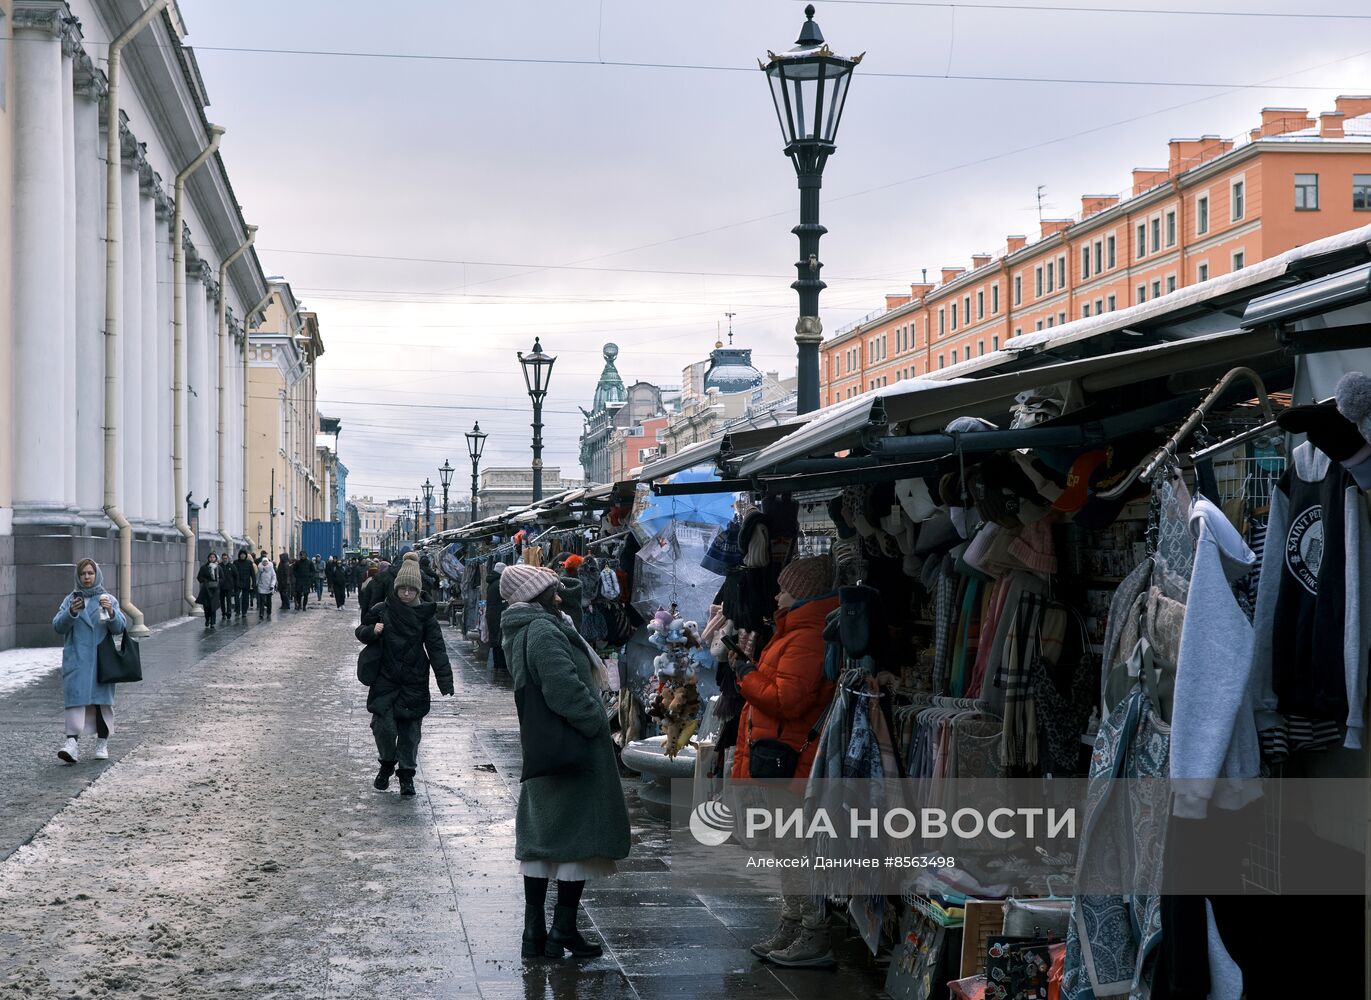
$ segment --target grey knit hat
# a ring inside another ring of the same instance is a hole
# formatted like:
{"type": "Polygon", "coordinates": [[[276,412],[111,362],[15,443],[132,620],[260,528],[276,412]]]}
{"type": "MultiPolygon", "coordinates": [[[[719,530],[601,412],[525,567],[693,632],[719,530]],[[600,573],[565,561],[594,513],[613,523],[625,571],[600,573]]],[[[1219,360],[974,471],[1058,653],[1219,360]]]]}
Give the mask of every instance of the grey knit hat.
{"type": "Polygon", "coordinates": [[[422,577],[418,561],[418,556],[414,551],[405,553],[401,567],[396,576],[394,584],[395,588],[410,587],[417,591],[422,591],[422,577]]]}

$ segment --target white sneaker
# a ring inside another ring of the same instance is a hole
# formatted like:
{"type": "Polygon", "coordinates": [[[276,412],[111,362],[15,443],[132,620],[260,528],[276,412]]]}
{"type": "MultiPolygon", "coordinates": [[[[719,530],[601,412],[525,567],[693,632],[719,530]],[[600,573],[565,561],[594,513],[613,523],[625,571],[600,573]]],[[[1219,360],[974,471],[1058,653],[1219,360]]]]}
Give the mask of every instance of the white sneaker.
{"type": "Polygon", "coordinates": [[[78,740],[74,737],[68,737],[62,747],[58,752],[58,757],[63,761],[67,763],[72,764],[79,762],[79,755],[78,740]]]}
{"type": "Polygon", "coordinates": [[[108,738],[97,738],[94,754],[94,759],[101,760],[107,760],[109,757],[108,742],[108,738]]]}

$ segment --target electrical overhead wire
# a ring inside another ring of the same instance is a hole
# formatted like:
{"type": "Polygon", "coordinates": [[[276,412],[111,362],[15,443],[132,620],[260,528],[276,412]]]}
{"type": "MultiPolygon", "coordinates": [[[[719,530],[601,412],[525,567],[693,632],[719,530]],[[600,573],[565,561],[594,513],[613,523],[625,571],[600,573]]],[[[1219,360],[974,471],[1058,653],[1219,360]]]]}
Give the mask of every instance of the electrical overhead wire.
{"type": "Polygon", "coordinates": [[[1149,8],[1049,5],[1039,5],[1019,3],[933,2],[929,0],[823,0],[826,6],[858,6],[899,7],[971,11],[980,10],[1043,13],[1091,13],[1111,15],[1129,15],[1175,17],[1184,16],[1269,19],[1355,20],[1360,21],[1371,20],[1371,14],[1327,13],[1322,12],[1310,13],[1292,11],[1212,10],[1193,8],[1149,8]]]}

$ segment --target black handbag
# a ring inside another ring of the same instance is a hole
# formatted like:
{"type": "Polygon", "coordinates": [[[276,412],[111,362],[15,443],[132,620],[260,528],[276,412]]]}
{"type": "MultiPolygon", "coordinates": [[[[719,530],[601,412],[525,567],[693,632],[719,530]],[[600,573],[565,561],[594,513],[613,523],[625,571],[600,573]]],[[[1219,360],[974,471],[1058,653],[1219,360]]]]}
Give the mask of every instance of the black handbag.
{"type": "MultiPolygon", "coordinates": [[[[378,641],[364,645],[358,656],[356,671],[357,680],[363,685],[369,687],[377,680],[383,661],[384,654],[383,650],[384,636],[378,641]]],[[[381,622],[385,624],[386,615],[383,608],[381,622]]]]}
{"type": "Polygon", "coordinates": [[[549,706],[539,684],[529,682],[515,690],[515,701],[520,727],[520,737],[523,760],[520,781],[547,776],[573,774],[589,770],[591,742],[549,706]]]}
{"type": "Polygon", "coordinates": [[[113,635],[107,632],[97,648],[97,679],[100,684],[132,683],[142,681],[141,659],[138,642],[130,639],[126,631],[121,636],[121,644],[116,648],[113,635]]]}
{"type": "Polygon", "coordinates": [[[751,736],[752,728],[752,714],[749,710],[748,720],[749,776],[755,779],[788,779],[794,777],[801,757],[819,733],[818,726],[811,729],[802,747],[797,750],[780,739],[753,740],[751,736]]]}

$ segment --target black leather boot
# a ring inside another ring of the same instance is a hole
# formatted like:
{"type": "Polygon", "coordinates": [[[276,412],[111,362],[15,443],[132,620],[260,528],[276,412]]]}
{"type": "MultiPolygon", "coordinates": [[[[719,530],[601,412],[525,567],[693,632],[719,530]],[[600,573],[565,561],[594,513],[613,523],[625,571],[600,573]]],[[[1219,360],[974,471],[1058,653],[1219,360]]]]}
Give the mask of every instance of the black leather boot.
{"type": "Polygon", "coordinates": [[[549,958],[563,958],[566,952],[577,958],[597,957],[603,954],[603,948],[597,943],[593,943],[584,938],[576,928],[577,907],[557,905],[554,909],[554,915],[552,925],[548,932],[545,953],[549,958]]]}
{"type": "Polygon", "coordinates": [[[395,771],[399,780],[400,790],[401,797],[412,797],[416,795],[414,780],[415,770],[401,768],[395,771]]]}
{"type": "Polygon", "coordinates": [[[390,778],[395,769],[395,761],[379,760],[380,767],[377,775],[373,782],[374,788],[380,791],[388,790],[390,778]]]}
{"type": "Polygon", "coordinates": [[[526,902],[521,954],[526,958],[538,958],[544,956],[548,935],[544,905],[526,902]]]}

